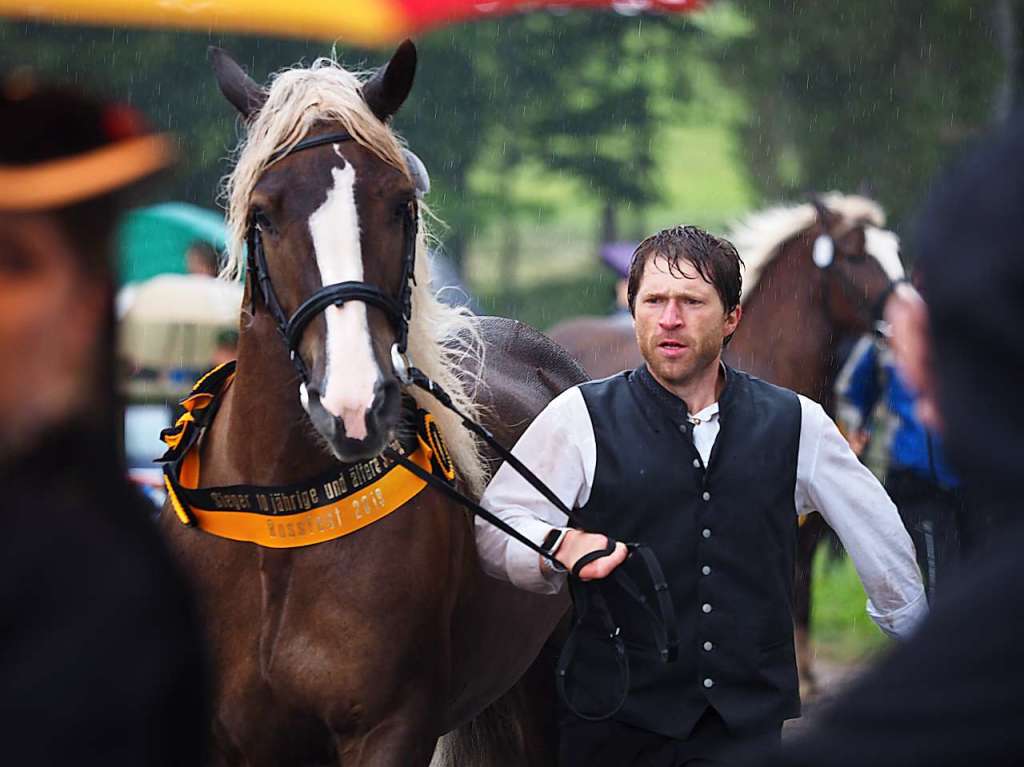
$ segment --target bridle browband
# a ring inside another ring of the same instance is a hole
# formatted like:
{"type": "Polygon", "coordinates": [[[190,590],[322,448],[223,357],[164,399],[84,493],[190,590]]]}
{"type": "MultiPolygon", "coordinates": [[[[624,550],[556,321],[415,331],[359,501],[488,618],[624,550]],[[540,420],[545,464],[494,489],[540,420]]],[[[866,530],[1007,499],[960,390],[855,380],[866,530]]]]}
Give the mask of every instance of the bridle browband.
{"type": "MultiPolygon", "coordinates": [[[[309,384],[309,372],[298,350],[305,329],[312,320],[330,306],[339,306],[352,301],[359,301],[382,310],[395,330],[396,338],[391,357],[398,377],[405,382],[408,366],[406,356],[414,276],[418,222],[418,206],[412,199],[405,208],[403,219],[404,230],[400,295],[396,298],[388,295],[378,286],[362,281],[347,281],[323,286],[303,301],[290,318],[284,311],[273,287],[264,250],[259,222],[250,219],[247,236],[247,266],[254,283],[251,300],[254,304],[256,288],[285,342],[292,362],[304,383],[309,384]]],[[[271,155],[270,163],[308,149],[353,140],[349,132],[341,131],[303,139],[293,147],[280,150],[271,155]]]]}

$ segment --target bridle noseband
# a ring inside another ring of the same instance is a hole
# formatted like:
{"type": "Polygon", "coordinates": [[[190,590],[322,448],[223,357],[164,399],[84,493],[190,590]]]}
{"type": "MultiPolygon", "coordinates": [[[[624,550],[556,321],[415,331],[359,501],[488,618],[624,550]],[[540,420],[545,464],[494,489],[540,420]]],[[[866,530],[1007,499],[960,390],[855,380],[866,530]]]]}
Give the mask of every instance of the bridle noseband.
{"type": "MultiPolygon", "coordinates": [[[[396,375],[405,382],[409,366],[406,357],[414,276],[418,222],[418,208],[415,201],[410,201],[403,212],[403,243],[401,291],[397,298],[388,295],[376,285],[361,281],[347,281],[323,286],[311,295],[288,317],[278,299],[270,278],[259,223],[250,220],[247,236],[247,267],[267,309],[273,319],[287,346],[292,362],[304,383],[309,384],[309,372],[297,349],[309,322],[330,306],[341,306],[350,301],[359,301],[376,307],[384,312],[395,330],[396,338],[391,355],[396,375]]],[[[304,139],[293,147],[275,152],[270,158],[270,163],[311,148],[352,140],[352,135],[343,131],[304,139]]],[[[255,289],[250,300],[255,303],[255,289]]]]}

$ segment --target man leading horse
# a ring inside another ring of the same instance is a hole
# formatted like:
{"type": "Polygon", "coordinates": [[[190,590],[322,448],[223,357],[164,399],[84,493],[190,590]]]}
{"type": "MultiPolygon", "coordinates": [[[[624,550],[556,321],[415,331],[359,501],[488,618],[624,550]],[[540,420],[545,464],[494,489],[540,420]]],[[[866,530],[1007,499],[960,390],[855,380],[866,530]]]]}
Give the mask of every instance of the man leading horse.
{"type": "MultiPolygon", "coordinates": [[[[506,465],[499,470],[484,493],[483,504],[550,553],[545,559],[479,521],[476,539],[485,569],[525,589],[553,594],[562,588],[566,569],[595,582],[628,565],[625,540],[648,542],[662,563],[678,617],[679,659],[666,665],[642,653],[647,625],[633,600],[611,583],[602,592],[630,650],[632,689],[612,719],[597,721],[566,711],[560,724],[560,761],[564,766],[724,764],[722,754],[736,746],[778,741],[783,721],[800,713],[790,608],[798,515],[817,509],[837,532],[852,557],[869,597],[868,613],[885,633],[901,639],[913,629],[927,609],[913,548],[895,508],[876,479],[858,461],[818,403],[724,365],[721,352],[741,322],[741,259],[732,244],[689,225],[649,236],[635,251],[629,273],[629,303],[644,364],[637,369],[568,389],[539,414],[513,450],[568,506],[577,507],[589,530],[564,529],[566,518],[506,465]],[[612,549],[596,559],[592,552],[612,549]]],[[[618,668],[608,653],[602,625],[582,626],[578,635],[577,688],[586,691],[571,702],[581,708],[618,684],[618,668]]]]}

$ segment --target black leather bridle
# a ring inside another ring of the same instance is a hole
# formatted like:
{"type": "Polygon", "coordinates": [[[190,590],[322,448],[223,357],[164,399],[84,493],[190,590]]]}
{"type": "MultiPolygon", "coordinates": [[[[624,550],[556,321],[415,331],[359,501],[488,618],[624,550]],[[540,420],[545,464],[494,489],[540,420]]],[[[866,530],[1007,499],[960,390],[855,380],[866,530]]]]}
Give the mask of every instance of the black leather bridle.
{"type": "MultiPolygon", "coordinates": [[[[254,284],[285,342],[292,362],[304,383],[309,383],[309,372],[298,350],[304,331],[310,321],[330,306],[341,306],[348,302],[359,301],[376,307],[384,312],[395,330],[396,341],[392,349],[392,362],[397,376],[406,383],[408,365],[405,358],[411,314],[411,300],[414,276],[418,222],[418,207],[415,200],[410,200],[403,213],[403,245],[401,286],[398,298],[388,295],[378,286],[362,281],[347,281],[323,286],[303,301],[290,318],[284,311],[273,287],[268,268],[262,240],[262,231],[258,221],[250,220],[247,236],[247,267],[254,284]]],[[[270,163],[308,149],[353,140],[348,132],[342,131],[304,139],[291,148],[278,151],[271,156],[270,163]]]]}

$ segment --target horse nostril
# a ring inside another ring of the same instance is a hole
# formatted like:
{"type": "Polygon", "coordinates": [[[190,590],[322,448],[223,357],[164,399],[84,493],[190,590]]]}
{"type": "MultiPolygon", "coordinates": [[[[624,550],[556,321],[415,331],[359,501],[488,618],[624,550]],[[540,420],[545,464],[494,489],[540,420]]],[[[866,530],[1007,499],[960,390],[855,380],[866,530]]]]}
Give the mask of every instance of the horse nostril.
{"type": "Polygon", "coordinates": [[[398,383],[393,380],[378,380],[374,387],[374,396],[370,412],[375,426],[394,423],[398,419],[400,406],[400,389],[398,383]]]}
{"type": "Polygon", "coordinates": [[[333,439],[337,431],[336,420],[333,415],[326,410],[321,401],[320,392],[314,387],[310,386],[305,389],[305,400],[304,405],[315,427],[326,439],[333,439]]]}
{"type": "Polygon", "coordinates": [[[399,387],[396,381],[392,380],[378,380],[374,388],[374,396],[372,408],[375,412],[386,407],[388,403],[396,398],[399,392],[399,387]]]}

